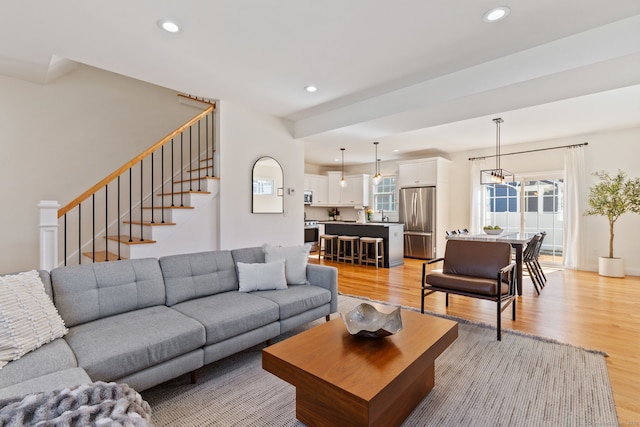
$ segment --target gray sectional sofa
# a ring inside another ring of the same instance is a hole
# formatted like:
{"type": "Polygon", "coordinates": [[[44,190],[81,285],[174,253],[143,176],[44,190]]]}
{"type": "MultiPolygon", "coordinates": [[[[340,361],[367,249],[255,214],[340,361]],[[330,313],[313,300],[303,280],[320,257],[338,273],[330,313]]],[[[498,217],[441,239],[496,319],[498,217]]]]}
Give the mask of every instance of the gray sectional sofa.
{"type": "Polygon", "coordinates": [[[69,266],[39,273],[45,288],[69,330],[67,334],[8,364],[0,370],[0,399],[49,390],[62,385],[70,386],[93,381],[125,383],[136,390],[141,391],[186,373],[195,373],[198,368],[242,350],[269,340],[300,325],[337,312],[337,270],[333,267],[311,264],[306,266],[308,284],[289,285],[283,290],[261,290],[253,292],[240,292],[236,263],[265,263],[264,248],[256,247],[133,260],[69,266]]]}

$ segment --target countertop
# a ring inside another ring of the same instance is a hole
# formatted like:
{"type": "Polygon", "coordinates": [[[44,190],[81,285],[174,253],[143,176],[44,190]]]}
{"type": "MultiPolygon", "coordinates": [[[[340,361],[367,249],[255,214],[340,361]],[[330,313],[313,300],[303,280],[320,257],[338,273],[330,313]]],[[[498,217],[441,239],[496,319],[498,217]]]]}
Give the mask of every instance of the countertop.
{"type": "Polygon", "coordinates": [[[398,225],[403,226],[403,223],[395,222],[376,222],[358,223],[354,221],[321,221],[318,223],[327,224],[340,224],[344,225],[367,226],[379,226],[383,227],[398,226],[398,225]]]}

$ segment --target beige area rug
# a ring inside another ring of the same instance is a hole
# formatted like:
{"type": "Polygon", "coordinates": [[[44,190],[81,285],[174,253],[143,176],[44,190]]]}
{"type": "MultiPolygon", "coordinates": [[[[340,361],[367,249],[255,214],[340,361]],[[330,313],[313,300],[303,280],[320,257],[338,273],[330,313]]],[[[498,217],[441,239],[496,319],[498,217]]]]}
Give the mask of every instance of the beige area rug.
{"type": "MultiPolygon", "coordinates": [[[[494,328],[468,323],[459,323],[459,338],[436,360],[435,387],[404,422],[403,426],[550,426],[618,426],[617,418],[604,356],[600,353],[505,331],[501,342],[496,341],[494,328]]],[[[261,347],[255,347],[200,369],[198,384],[191,385],[186,375],[141,393],[152,407],[152,418],[155,426],[303,426],[295,417],[295,388],[261,368],[261,347]]],[[[346,312],[364,300],[341,295],[339,299],[339,312],[346,312]]],[[[321,320],[308,324],[297,333],[325,321],[321,320]]]]}

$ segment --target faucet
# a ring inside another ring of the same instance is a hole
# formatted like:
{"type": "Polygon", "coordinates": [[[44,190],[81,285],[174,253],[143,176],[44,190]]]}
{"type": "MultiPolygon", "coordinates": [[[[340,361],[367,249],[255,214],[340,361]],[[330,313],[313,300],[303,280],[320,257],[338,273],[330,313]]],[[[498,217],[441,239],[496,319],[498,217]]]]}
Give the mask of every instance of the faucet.
{"type": "Polygon", "coordinates": [[[385,218],[384,214],[384,210],[379,211],[381,212],[381,221],[383,222],[387,222],[389,221],[389,217],[387,215],[385,218]]]}

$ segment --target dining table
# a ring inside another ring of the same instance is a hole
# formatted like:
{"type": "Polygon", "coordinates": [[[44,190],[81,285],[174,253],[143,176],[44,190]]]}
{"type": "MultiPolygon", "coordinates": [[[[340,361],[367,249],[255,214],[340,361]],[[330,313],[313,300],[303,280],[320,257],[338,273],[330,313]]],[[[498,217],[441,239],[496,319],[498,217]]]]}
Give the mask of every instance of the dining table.
{"type": "Polygon", "coordinates": [[[518,295],[522,295],[523,272],[523,251],[527,244],[535,235],[534,233],[508,232],[504,232],[497,235],[492,235],[484,233],[480,234],[458,234],[445,237],[450,240],[469,240],[491,242],[507,242],[515,249],[516,275],[516,283],[518,295]]]}

